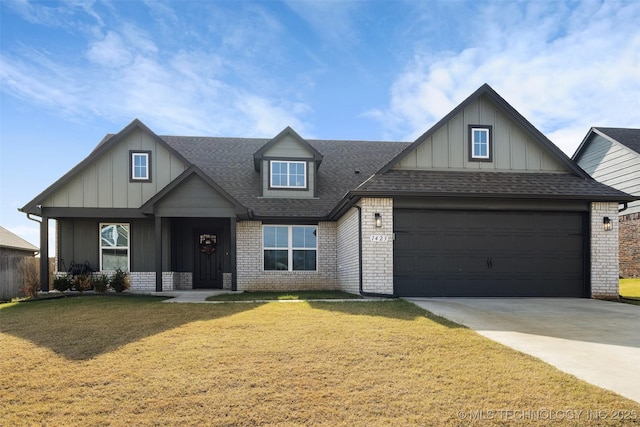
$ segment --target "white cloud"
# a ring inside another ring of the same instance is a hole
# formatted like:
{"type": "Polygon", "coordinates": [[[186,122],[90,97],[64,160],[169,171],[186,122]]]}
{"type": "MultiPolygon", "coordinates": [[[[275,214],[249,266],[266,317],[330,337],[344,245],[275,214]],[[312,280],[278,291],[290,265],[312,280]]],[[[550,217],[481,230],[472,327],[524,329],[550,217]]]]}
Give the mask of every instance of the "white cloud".
{"type": "MultiPolygon", "coordinates": [[[[98,30],[94,31],[85,51],[87,61],[65,63],[51,53],[27,54],[23,51],[0,54],[0,77],[4,91],[57,112],[80,116],[92,113],[121,123],[138,116],[157,132],[192,134],[254,136],[272,136],[289,124],[301,131],[306,127],[301,117],[311,110],[303,104],[286,101],[274,81],[260,82],[260,76],[254,76],[259,67],[251,66],[235,57],[217,54],[215,47],[199,46],[194,50],[161,50],[148,34],[130,23],[123,23],[120,29],[113,29],[104,34],[98,30]]],[[[233,34],[239,46],[249,45],[252,39],[259,38],[254,29],[243,35],[240,29],[233,34]]],[[[277,25],[269,22],[266,16],[259,20],[277,32],[277,25]]],[[[265,48],[260,54],[269,55],[265,48]]]]}
{"type": "Polygon", "coordinates": [[[490,7],[475,22],[482,24],[469,29],[478,41],[475,45],[443,57],[439,54],[420,51],[397,78],[390,90],[390,105],[385,109],[372,111],[367,114],[383,122],[390,134],[414,138],[421,134],[483,83],[488,83],[531,122],[570,155],[591,126],[639,126],[637,111],[640,107],[640,18],[640,3],[576,3],[573,11],[556,7],[556,3],[537,2],[521,4],[499,2],[490,7]],[[511,18],[486,28],[486,22],[495,22],[497,16],[511,18]]]}
{"type": "Polygon", "coordinates": [[[132,61],[133,55],[125,46],[120,36],[113,31],[109,31],[103,39],[95,41],[91,43],[87,53],[87,56],[89,60],[99,65],[114,68],[122,67],[127,65],[132,61]]]}

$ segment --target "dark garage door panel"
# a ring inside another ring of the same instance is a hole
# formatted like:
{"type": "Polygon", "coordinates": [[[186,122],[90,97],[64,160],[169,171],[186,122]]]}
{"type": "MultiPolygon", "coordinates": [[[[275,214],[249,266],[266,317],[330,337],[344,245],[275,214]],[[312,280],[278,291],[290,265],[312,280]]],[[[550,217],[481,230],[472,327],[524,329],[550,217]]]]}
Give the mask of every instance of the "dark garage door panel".
{"type": "Polygon", "coordinates": [[[438,211],[399,209],[394,211],[394,286],[396,294],[402,296],[554,296],[577,297],[585,296],[584,214],[580,212],[516,212],[472,211],[438,211]]]}

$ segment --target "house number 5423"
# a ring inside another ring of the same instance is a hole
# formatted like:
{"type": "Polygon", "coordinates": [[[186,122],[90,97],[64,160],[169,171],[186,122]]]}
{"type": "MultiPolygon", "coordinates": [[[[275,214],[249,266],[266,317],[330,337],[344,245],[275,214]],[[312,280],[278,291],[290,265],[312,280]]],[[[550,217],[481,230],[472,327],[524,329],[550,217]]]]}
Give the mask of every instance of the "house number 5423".
{"type": "Polygon", "coordinates": [[[371,235],[370,238],[371,241],[376,242],[387,242],[389,239],[390,238],[386,235],[371,235]]]}

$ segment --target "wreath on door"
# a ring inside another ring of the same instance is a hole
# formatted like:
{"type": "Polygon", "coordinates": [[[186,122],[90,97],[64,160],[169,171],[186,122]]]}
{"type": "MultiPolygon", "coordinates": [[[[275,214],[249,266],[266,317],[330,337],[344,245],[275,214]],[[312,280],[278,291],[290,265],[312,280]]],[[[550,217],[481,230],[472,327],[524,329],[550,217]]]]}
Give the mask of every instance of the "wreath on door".
{"type": "Polygon", "coordinates": [[[216,241],[217,239],[215,235],[200,235],[200,252],[205,254],[210,255],[216,251],[216,241]]]}

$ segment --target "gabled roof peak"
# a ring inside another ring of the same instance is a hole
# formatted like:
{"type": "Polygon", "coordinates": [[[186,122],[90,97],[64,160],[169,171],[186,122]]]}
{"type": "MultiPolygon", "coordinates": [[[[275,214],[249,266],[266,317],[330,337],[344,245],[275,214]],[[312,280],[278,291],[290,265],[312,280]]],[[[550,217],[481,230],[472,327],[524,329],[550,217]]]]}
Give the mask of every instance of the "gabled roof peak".
{"type": "Polygon", "coordinates": [[[257,171],[260,167],[260,161],[266,151],[275,145],[286,136],[289,135],[311,152],[315,161],[317,169],[322,161],[323,155],[305,139],[300,136],[294,129],[287,125],[280,133],[270,140],[254,153],[254,166],[257,171]]]}
{"type": "Polygon", "coordinates": [[[503,98],[488,84],[486,82],[480,87],[417,139],[408,147],[384,166],[378,173],[385,173],[387,172],[421,144],[449,122],[468,106],[482,97],[486,97],[491,102],[501,111],[514,122],[517,123],[537,141],[552,157],[558,160],[570,171],[583,178],[589,178],[589,176],[574,162],[567,156],[541,132],[536,128],[523,116],[503,98]]]}

